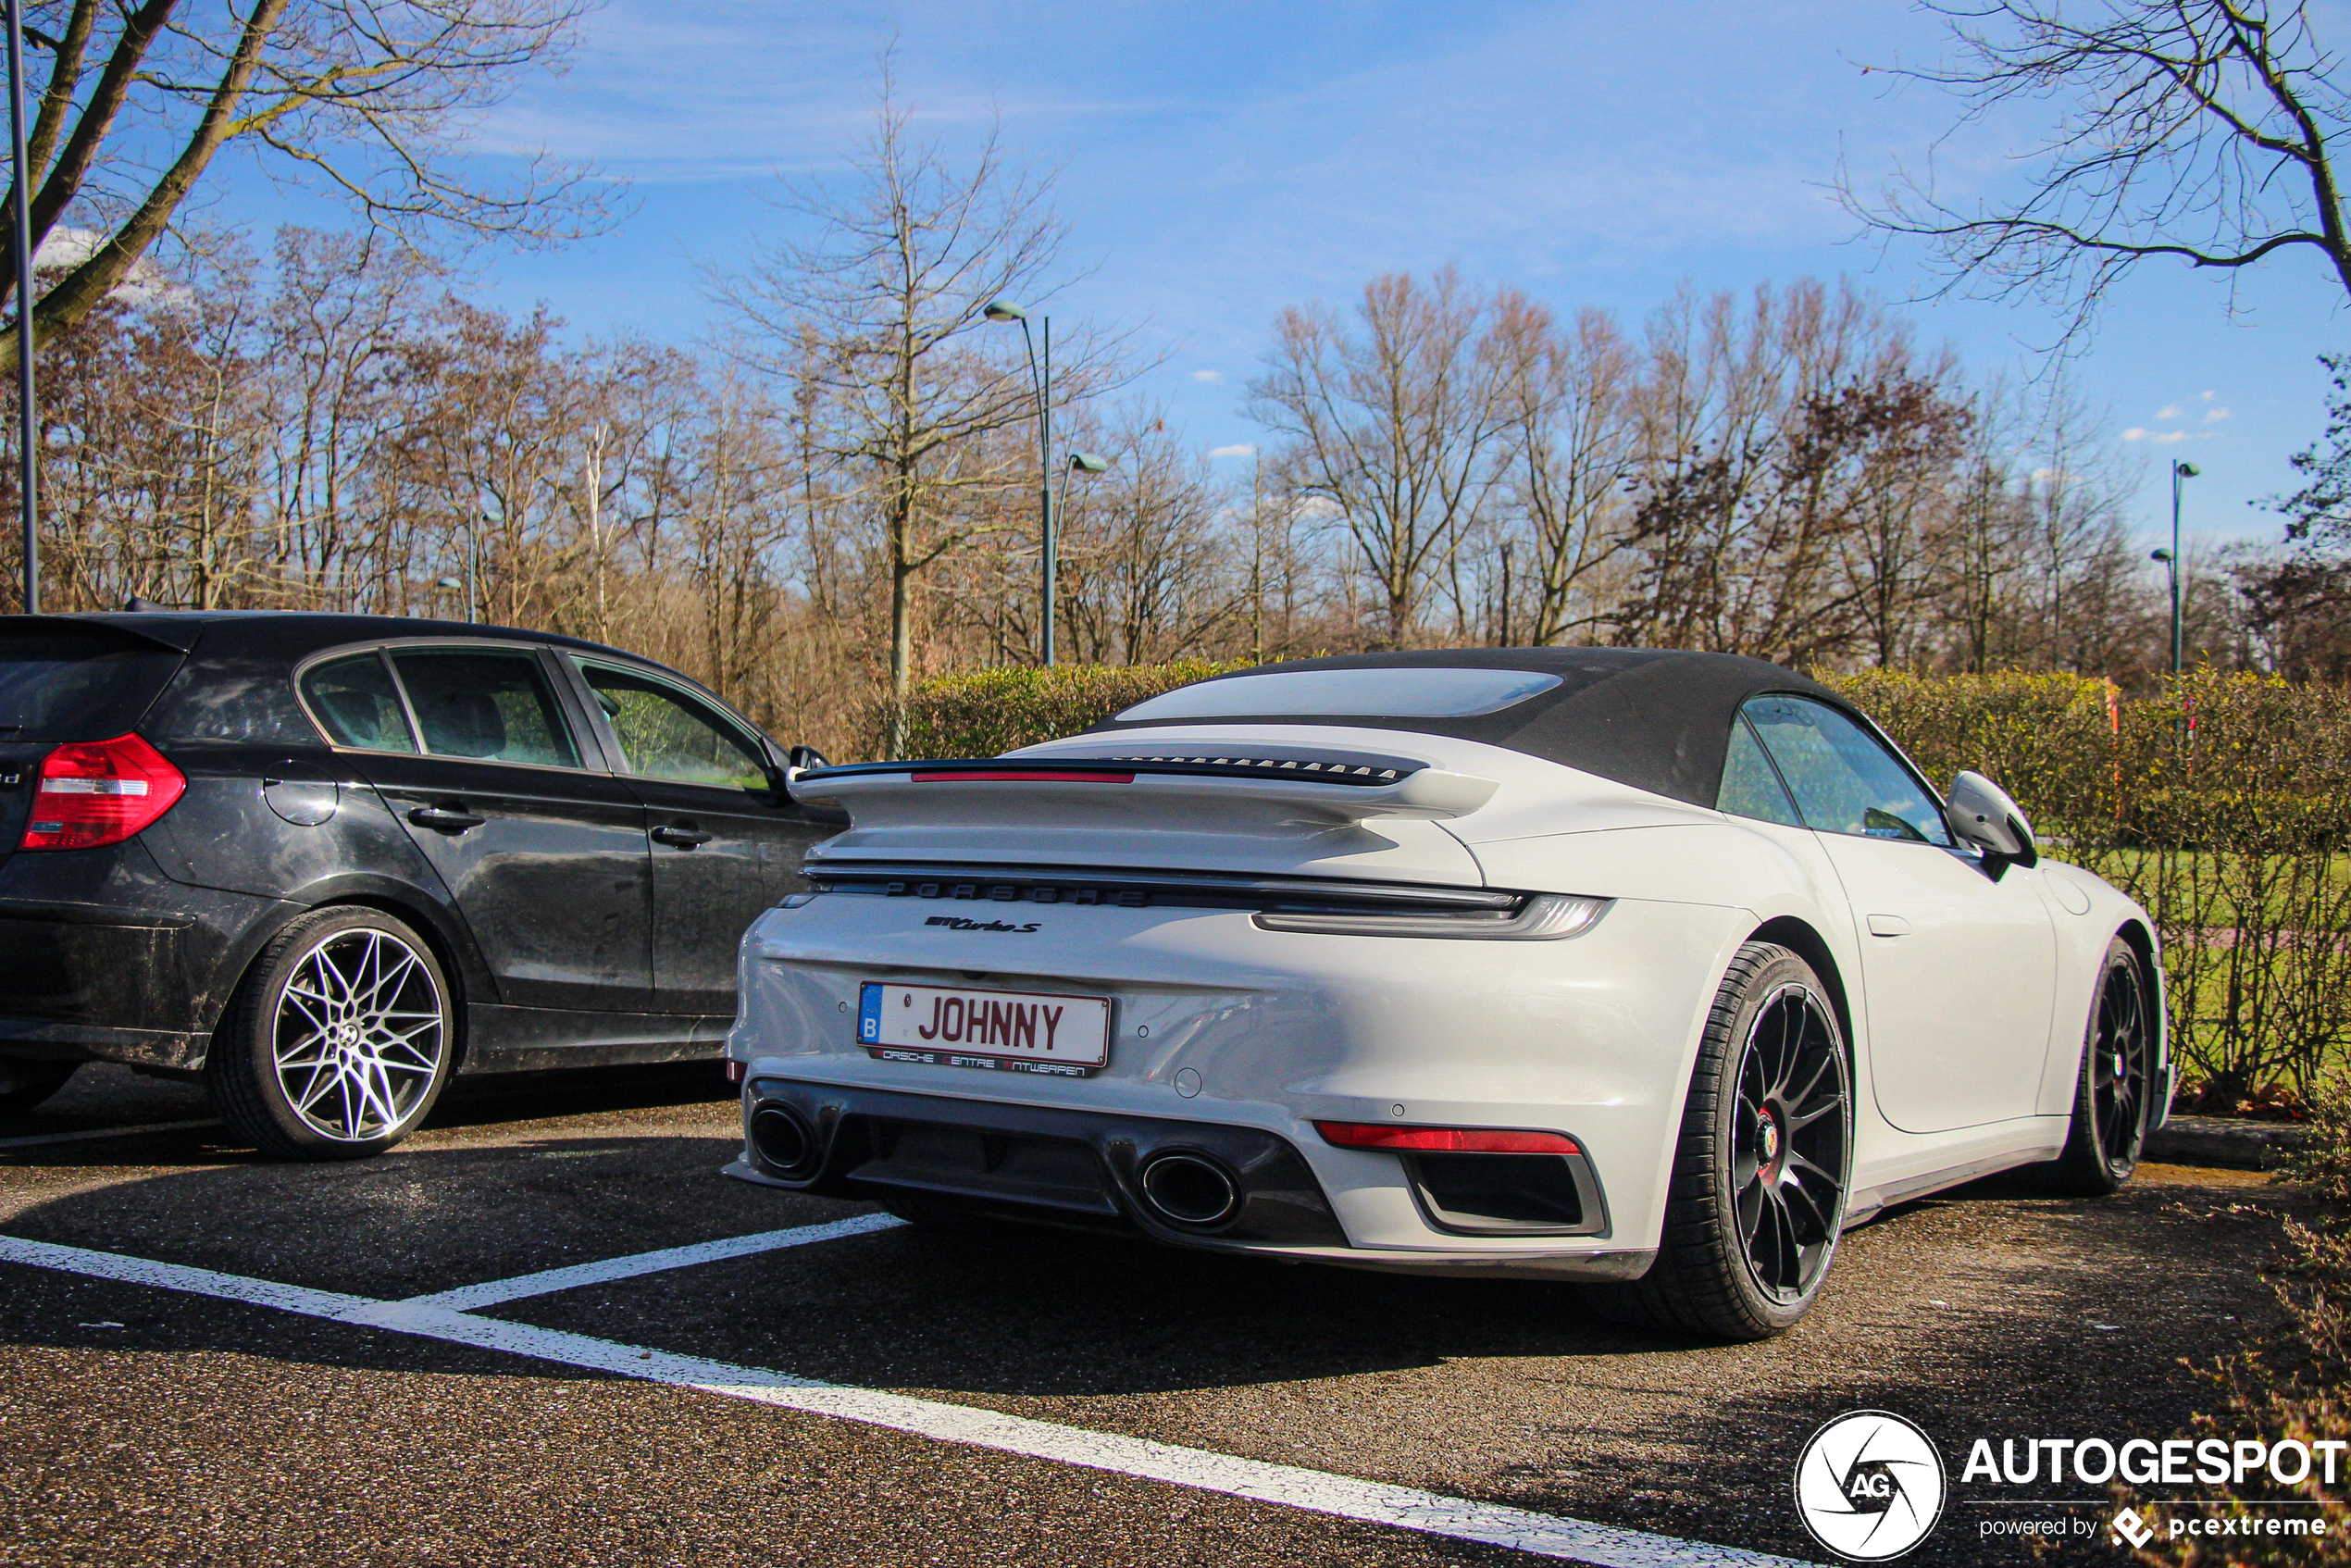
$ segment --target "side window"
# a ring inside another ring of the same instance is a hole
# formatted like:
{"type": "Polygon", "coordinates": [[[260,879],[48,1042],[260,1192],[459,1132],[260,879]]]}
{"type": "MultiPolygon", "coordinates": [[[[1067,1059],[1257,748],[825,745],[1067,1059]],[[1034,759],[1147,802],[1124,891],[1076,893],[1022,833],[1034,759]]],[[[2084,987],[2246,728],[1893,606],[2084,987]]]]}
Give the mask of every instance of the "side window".
{"type": "Polygon", "coordinates": [[[578,755],[537,659],[528,653],[429,649],[396,651],[392,657],[421,728],[426,750],[434,754],[541,765],[578,766],[578,755]]]}
{"type": "Polygon", "coordinates": [[[304,674],[300,685],[310,710],[336,745],[371,751],[414,753],[417,748],[393,682],[379,655],[372,652],[317,665],[304,674]]]}
{"type": "Polygon", "coordinates": [[[584,663],[580,666],[622,749],[627,771],[640,776],[720,787],[765,789],[768,783],[764,754],[754,740],[713,708],[667,684],[612,666],[584,663]]]}
{"type": "Polygon", "coordinates": [[[1804,825],[1744,716],[1734,718],[1716,808],[1723,813],[1794,827],[1804,825]]]}
{"type": "Polygon", "coordinates": [[[1807,827],[1824,831],[1949,846],[1951,838],[1940,813],[1906,768],[1877,740],[1847,716],[1821,703],[1797,696],[1755,698],[1742,708],[1786,782],[1807,827]]]}

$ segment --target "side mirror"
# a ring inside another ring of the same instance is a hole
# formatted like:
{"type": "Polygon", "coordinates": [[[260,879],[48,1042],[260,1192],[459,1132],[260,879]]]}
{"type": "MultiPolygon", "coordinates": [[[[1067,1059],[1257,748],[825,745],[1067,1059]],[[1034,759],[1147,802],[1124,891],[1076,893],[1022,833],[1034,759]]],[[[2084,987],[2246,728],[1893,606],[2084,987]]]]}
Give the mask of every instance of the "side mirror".
{"type": "Polygon", "coordinates": [[[788,790],[790,784],[801,774],[813,769],[830,765],[827,759],[815,749],[804,745],[792,745],[786,753],[784,765],[777,778],[778,787],[788,790]]]}
{"type": "Polygon", "coordinates": [[[2037,848],[2031,826],[2021,807],[1998,786],[1979,773],[1964,770],[1954,778],[1946,815],[1952,830],[1962,839],[2007,863],[2030,866],[2038,863],[2037,848]]]}

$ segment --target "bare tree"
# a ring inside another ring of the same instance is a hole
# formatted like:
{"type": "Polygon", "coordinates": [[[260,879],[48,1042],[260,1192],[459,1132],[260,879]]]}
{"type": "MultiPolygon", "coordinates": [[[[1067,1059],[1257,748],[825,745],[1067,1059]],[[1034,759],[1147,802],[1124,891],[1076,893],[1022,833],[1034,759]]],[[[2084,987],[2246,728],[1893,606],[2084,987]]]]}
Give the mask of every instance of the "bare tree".
{"type": "Polygon", "coordinates": [[[1636,361],[1611,316],[1587,308],[1565,330],[1544,308],[1508,292],[1497,303],[1494,334],[1504,370],[1510,454],[1502,491],[1505,504],[1524,520],[1535,548],[1536,614],[1526,641],[1548,645],[1597,624],[1606,616],[1605,594],[1596,580],[1617,560],[1628,541],[1629,510],[1624,492],[1640,459],[1636,361]]]}
{"type": "MultiPolygon", "coordinates": [[[[504,189],[480,182],[458,156],[474,117],[507,93],[524,67],[558,64],[590,0],[54,0],[28,6],[31,37],[53,60],[28,140],[30,222],[36,249],[68,219],[100,230],[93,244],[40,295],[34,328],[44,338],[75,324],[133,274],[218,155],[233,143],[250,146],[284,177],[318,185],[355,206],[372,224],[414,239],[435,232],[547,241],[577,233],[599,217],[599,187],[543,159],[504,189]]],[[[0,293],[17,285],[0,243],[0,293]]],[[[15,366],[13,339],[0,342],[0,372],[15,366]]]]}
{"type": "MultiPolygon", "coordinates": [[[[714,292],[742,330],[745,356],[777,380],[805,380],[818,395],[806,439],[821,456],[850,466],[879,516],[888,579],[889,687],[898,699],[908,691],[914,661],[916,578],[972,536],[954,503],[960,492],[1006,485],[1011,475],[986,456],[981,438],[1036,415],[1026,367],[972,341],[992,299],[1050,293],[1065,228],[1050,205],[1050,180],[1011,168],[992,134],[965,170],[955,168],[939,143],[915,142],[885,68],[879,103],[846,193],[815,186],[788,188],[781,205],[815,226],[814,238],[782,242],[759,253],[740,271],[712,278],[714,292]]],[[[1069,340],[1057,390],[1076,396],[1103,381],[1108,351],[1101,341],[1069,340]]]]}
{"type": "Polygon", "coordinates": [[[1508,407],[1499,357],[1489,338],[1489,303],[1447,268],[1424,285],[1399,273],[1368,283],[1355,311],[1355,331],[1327,306],[1294,307],[1281,313],[1264,374],[1249,387],[1254,417],[1288,441],[1280,464],[1296,492],[1335,506],[1385,602],[1387,639],[1396,646],[1412,638],[1430,580],[1447,565],[1499,478],[1492,458],[1504,439],[1508,407]]]}
{"type": "Polygon", "coordinates": [[[2070,310],[2069,337],[2084,330],[2108,290],[2139,263],[2158,257],[2233,271],[2285,251],[2315,250],[2351,296],[2351,241],[2331,151],[2351,108],[2303,4],[2274,7],[2261,0],[1927,0],[1925,7],[1949,18],[1958,57],[1941,68],[1895,72],[1950,90],[1964,104],[1963,126],[2020,105],[2054,104],[2058,123],[2032,152],[2029,193],[1958,207],[1937,195],[1932,175],[1897,177],[1877,198],[1862,198],[1840,177],[1847,207],[1882,232],[1926,237],[1945,280],[1942,290],[2037,298],[2070,310]]]}

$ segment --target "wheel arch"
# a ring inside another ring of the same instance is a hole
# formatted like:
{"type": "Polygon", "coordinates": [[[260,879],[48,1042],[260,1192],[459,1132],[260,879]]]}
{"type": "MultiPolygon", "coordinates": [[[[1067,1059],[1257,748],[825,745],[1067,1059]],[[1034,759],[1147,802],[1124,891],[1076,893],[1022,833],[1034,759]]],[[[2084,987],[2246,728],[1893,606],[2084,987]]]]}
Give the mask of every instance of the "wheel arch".
{"type": "Polygon", "coordinates": [[[462,1071],[470,1047],[470,1002],[495,1000],[496,992],[476,946],[455,913],[418,890],[374,877],[337,877],[304,890],[282,904],[278,918],[257,922],[223,968],[230,976],[211,1028],[216,1033],[230,1016],[229,1002],[245,984],[264,949],[292,921],[321,910],[351,907],[373,909],[399,919],[417,930],[432,951],[452,990],[451,1008],[455,1036],[452,1072],[462,1071]]]}
{"type": "Polygon", "coordinates": [[[1796,915],[1781,915],[1765,921],[1745,939],[1749,942],[1771,942],[1788,948],[1806,961],[1827,989],[1845,1044],[1849,1070],[1858,1067],[1855,1029],[1847,988],[1832,950],[1823,937],[1810,923],[1796,915]]]}

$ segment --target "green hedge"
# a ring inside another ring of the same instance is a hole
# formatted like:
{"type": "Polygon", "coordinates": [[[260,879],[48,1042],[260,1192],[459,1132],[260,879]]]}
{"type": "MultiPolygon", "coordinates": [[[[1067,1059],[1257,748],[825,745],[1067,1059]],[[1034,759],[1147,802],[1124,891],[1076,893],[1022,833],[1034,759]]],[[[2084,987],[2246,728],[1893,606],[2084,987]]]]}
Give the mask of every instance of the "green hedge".
{"type": "Polygon", "coordinates": [[[2055,855],[2081,864],[2133,895],[2153,915],[2164,943],[2171,1013],[2184,1062],[2223,1104],[2282,1078],[2306,1090],[2351,1039],[2351,691],[2198,670],[2171,680],[2156,699],[2132,700],[2101,679],[2020,674],[1932,678],[1880,672],[1826,678],[1875,717],[1939,782],[1970,766],[2001,781],[2027,810],[2055,855]]]}
{"type": "Polygon", "coordinates": [[[1009,667],[918,683],[902,711],[886,704],[872,716],[873,754],[885,757],[987,757],[1083,730],[1127,707],[1178,686],[1243,667],[1248,662],[1188,661],[1156,666],[1072,666],[1009,667]],[[894,749],[888,740],[893,713],[903,721],[903,737],[894,749]]]}
{"type": "MultiPolygon", "coordinates": [[[[1870,714],[1942,785],[1962,767],[1984,771],[2019,798],[2054,855],[2079,863],[2124,889],[2151,911],[2165,947],[2171,1012],[2184,1061],[2222,1100],[2283,1078],[2306,1089],[2351,1039],[2351,691],[2248,676],[2190,672],[2151,699],[2131,699],[2100,678],[2020,673],[1940,678],[1875,671],[1822,678],[1870,714]]],[[[923,682],[902,710],[880,709],[872,716],[873,755],[983,757],[1076,732],[1159,692],[1245,665],[1192,662],[1157,666],[1001,669],[923,682]],[[892,716],[903,719],[903,740],[893,751],[886,744],[892,716]]]]}

